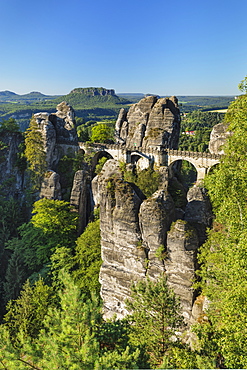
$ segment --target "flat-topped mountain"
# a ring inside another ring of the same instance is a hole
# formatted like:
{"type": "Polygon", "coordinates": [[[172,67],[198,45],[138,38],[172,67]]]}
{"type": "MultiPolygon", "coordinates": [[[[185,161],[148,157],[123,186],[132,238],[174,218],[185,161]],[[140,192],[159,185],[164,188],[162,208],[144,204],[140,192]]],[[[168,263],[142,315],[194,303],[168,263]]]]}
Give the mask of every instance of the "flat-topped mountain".
{"type": "Polygon", "coordinates": [[[98,95],[105,96],[109,95],[112,96],[116,96],[115,90],[113,89],[106,89],[102,87],[98,88],[94,87],[90,87],[86,88],[76,88],[71,91],[70,94],[75,93],[87,95],[98,96],[98,95]]]}
{"type": "Polygon", "coordinates": [[[118,104],[127,104],[132,103],[128,100],[120,97],[116,95],[115,90],[111,89],[106,89],[102,87],[89,87],[87,88],[76,88],[72,90],[69,94],[62,96],[55,100],[58,103],[64,101],[68,102],[70,104],[74,107],[83,106],[83,107],[90,106],[102,106],[109,105],[107,106],[118,104]]]}

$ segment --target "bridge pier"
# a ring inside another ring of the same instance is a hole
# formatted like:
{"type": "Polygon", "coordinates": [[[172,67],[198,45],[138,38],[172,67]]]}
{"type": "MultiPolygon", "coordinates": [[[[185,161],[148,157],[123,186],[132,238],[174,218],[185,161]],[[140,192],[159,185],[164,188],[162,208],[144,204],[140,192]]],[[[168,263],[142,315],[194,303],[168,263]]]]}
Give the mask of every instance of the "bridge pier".
{"type": "Polygon", "coordinates": [[[208,168],[204,167],[200,167],[198,168],[198,167],[196,168],[197,172],[197,182],[202,182],[200,181],[204,180],[205,176],[207,173],[208,168]]]}

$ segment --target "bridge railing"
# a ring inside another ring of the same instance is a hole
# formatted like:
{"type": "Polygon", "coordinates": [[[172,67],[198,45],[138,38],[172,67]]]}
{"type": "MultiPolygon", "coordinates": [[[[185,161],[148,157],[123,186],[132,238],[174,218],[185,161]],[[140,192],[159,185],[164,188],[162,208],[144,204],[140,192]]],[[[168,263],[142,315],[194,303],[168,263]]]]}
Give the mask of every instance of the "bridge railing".
{"type": "Polygon", "coordinates": [[[170,149],[166,149],[168,155],[181,157],[198,158],[203,158],[219,160],[221,157],[221,155],[212,153],[202,152],[183,151],[179,150],[170,149]]]}
{"type": "Polygon", "coordinates": [[[200,152],[184,151],[166,148],[162,145],[153,147],[145,148],[147,147],[126,146],[125,144],[119,144],[97,143],[85,143],[85,147],[86,146],[100,150],[104,150],[111,149],[128,151],[133,152],[139,152],[144,154],[148,154],[157,153],[166,154],[172,156],[192,158],[202,158],[218,160],[222,157],[218,154],[209,153],[205,152],[200,152]]]}

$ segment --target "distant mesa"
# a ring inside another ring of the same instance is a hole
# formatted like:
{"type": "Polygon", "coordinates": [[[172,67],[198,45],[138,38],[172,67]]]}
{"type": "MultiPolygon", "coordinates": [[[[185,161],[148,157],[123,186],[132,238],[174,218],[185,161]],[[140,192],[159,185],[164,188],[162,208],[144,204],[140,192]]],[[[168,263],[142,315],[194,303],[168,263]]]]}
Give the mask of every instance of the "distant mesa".
{"type": "Polygon", "coordinates": [[[89,87],[87,88],[76,88],[71,91],[70,94],[76,93],[85,94],[83,95],[100,96],[116,96],[115,90],[113,89],[106,89],[102,87],[99,88],[95,87],[89,87]]]}

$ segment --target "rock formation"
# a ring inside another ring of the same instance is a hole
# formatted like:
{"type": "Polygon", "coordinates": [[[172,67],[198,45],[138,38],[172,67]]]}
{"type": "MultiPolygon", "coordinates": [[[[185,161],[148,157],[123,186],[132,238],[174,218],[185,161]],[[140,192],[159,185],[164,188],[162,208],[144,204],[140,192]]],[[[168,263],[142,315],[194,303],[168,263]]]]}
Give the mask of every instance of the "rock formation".
{"type": "Polygon", "coordinates": [[[70,203],[73,208],[79,213],[79,222],[78,233],[81,234],[87,225],[89,220],[90,215],[93,209],[92,199],[91,186],[90,187],[91,178],[87,167],[82,170],[79,170],[75,173],[72,190],[71,189],[70,203]]]}
{"type": "Polygon", "coordinates": [[[188,202],[185,212],[178,212],[172,199],[163,185],[149,198],[145,199],[141,192],[136,193],[134,185],[122,180],[122,174],[115,160],[108,160],[100,174],[93,179],[92,184],[93,194],[95,201],[100,208],[101,230],[102,265],[100,273],[101,293],[104,304],[105,318],[112,317],[115,313],[120,318],[124,317],[127,313],[124,301],[130,297],[131,284],[143,279],[148,275],[152,279],[156,280],[164,271],[167,275],[168,283],[180,298],[183,316],[189,322],[191,315],[195,294],[192,286],[197,266],[196,256],[198,247],[204,240],[206,226],[210,225],[211,215],[207,197],[202,188],[193,187],[188,194],[188,202]],[[194,218],[191,216],[195,212],[199,213],[194,218]],[[183,221],[180,217],[187,218],[183,221]]]}
{"type": "Polygon", "coordinates": [[[127,146],[132,147],[141,147],[164,146],[173,149],[177,149],[180,129],[180,112],[178,106],[178,102],[176,97],[166,98],[159,98],[156,96],[148,96],[131,106],[128,113],[123,109],[121,109],[116,124],[115,133],[116,141],[119,143],[126,143],[127,146]]]}
{"type": "Polygon", "coordinates": [[[174,291],[180,299],[182,313],[186,321],[189,322],[191,316],[194,299],[194,290],[192,286],[195,275],[195,270],[197,266],[196,254],[198,247],[198,239],[196,231],[190,224],[185,221],[178,219],[173,225],[167,236],[167,257],[165,260],[165,266],[168,284],[174,291]]]}
{"type": "Polygon", "coordinates": [[[187,200],[188,202],[186,206],[185,211],[184,219],[192,225],[196,229],[198,236],[200,246],[205,242],[206,238],[206,232],[207,228],[211,227],[213,217],[211,204],[205,188],[198,186],[194,186],[190,188],[187,194],[187,200]]]}
{"type": "Polygon", "coordinates": [[[231,133],[228,130],[227,132],[229,124],[228,126],[226,123],[220,123],[216,125],[215,125],[212,130],[210,136],[209,147],[209,152],[215,154],[224,154],[223,145],[224,145],[227,138],[231,133]]]}
{"type": "Polygon", "coordinates": [[[20,150],[19,146],[23,141],[23,136],[19,133],[9,132],[1,133],[0,148],[0,194],[6,197],[6,198],[11,197],[19,198],[22,197],[25,184],[25,175],[24,170],[18,164],[18,154],[20,150]]]}
{"type": "Polygon", "coordinates": [[[34,114],[34,117],[40,130],[41,130],[47,159],[47,168],[50,170],[56,170],[56,166],[58,162],[61,157],[69,152],[74,153],[78,151],[78,139],[75,127],[75,114],[73,109],[70,105],[65,102],[63,102],[57,105],[57,112],[50,114],[45,112],[39,113],[34,114]]]}
{"type": "Polygon", "coordinates": [[[55,199],[61,200],[61,193],[60,176],[55,172],[51,170],[47,171],[41,185],[41,188],[39,196],[42,198],[52,199],[57,200],[55,199]]]}
{"type": "Polygon", "coordinates": [[[127,312],[125,306],[125,299],[129,297],[131,282],[144,278],[147,270],[146,261],[146,254],[144,249],[141,245],[141,234],[138,220],[138,216],[141,200],[129,183],[124,182],[121,178],[122,176],[118,168],[117,163],[113,160],[108,160],[104,166],[102,171],[94,182],[93,191],[96,199],[99,194],[97,189],[100,189],[100,209],[101,231],[101,242],[103,263],[100,271],[101,295],[104,303],[105,313],[105,317],[109,317],[116,313],[119,317],[123,317],[127,312]]]}
{"type": "MultiPolygon", "coordinates": [[[[161,173],[160,187],[149,199],[145,197],[137,186],[129,182],[125,182],[117,160],[109,159],[105,164],[100,174],[91,179],[88,168],[78,171],[75,175],[70,201],[72,206],[80,213],[80,232],[84,229],[89,219],[93,206],[100,207],[102,266],[100,272],[101,291],[104,307],[104,312],[106,319],[116,314],[120,319],[128,313],[124,301],[130,297],[131,285],[147,276],[155,280],[159,278],[162,273],[166,272],[168,284],[180,298],[183,315],[186,321],[190,323],[195,294],[192,284],[197,266],[197,249],[206,240],[206,228],[211,225],[212,216],[210,204],[205,189],[195,186],[189,190],[186,201],[186,192],[175,176],[170,174],[167,167],[161,165],[155,169],[161,173]],[[168,194],[172,187],[183,193],[181,203],[175,205],[172,192],[168,194]]],[[[176,149],[178,145],[180,122],[180,116],[176,97],[161,99],[155,96],[148,96],[132,106],[128,113],[121,108],[116,124],[116,141],[130,147],[146,147],[150,148],[160,146],[176,149]]],[[[46,139],[46,149],[49,166],[55,168],[61,154],[61,144],[66,148],[73,144],[75,149],[77,144],[74,129],[74,114],[72,109],[66,102],[58,105],[56,114],[40,114],[34,115],[46,139]]],[[[58,189],[55,185],[56,174],[52,173],[43,191],[43,196],[54,198],[59,196],[58,189]]],[[[67,152],[63,149],[62,153],[67,152]]]]}

